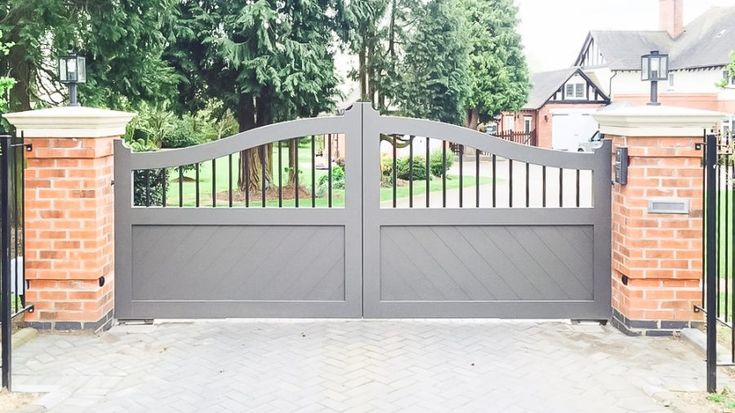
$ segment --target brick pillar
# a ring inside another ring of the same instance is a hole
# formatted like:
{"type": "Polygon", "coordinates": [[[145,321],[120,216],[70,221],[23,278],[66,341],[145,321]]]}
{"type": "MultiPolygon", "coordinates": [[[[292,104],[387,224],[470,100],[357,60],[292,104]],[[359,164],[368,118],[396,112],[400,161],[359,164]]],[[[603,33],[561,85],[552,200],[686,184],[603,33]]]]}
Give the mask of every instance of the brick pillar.
{"type": "Polygon", "coordinates": [[[108,326],[112,320],[114,276],[114,249],[113,226],[114,222],[113,165],[113,141],[122,134],[133,114],[80,107],[65,107],[9,114],[5,116],[24,136],[33,149],[26,153],[25,188],[25,258],[28,302],[34,305],[34,312],[27,314],[25,320],[35,327],[64,330],[81,329],[96,330],[108,326]]]}
{"type": "Polygon", "coordinates": [[[699,110],[658,106],[648,106],[604,111],[594,117],[600,122],[600,130],[613,143],[613,163],[617,148],[627,147],[629,162],[627,185],[614,184],[612,198],[612,288],[613,324],[628,334],[669,335],[702,319],[701,314],[693,311],[694,305],[701,305],[703,237],[702,227],[703,199],[703,149],[697,149],[695,144],[703,142],[704,130],[716,125],[723,116],[719,113],[699,110]],[[651,201],[667,202],[686,206],[681,213],[656,211],[650,206],[651,201]]]}

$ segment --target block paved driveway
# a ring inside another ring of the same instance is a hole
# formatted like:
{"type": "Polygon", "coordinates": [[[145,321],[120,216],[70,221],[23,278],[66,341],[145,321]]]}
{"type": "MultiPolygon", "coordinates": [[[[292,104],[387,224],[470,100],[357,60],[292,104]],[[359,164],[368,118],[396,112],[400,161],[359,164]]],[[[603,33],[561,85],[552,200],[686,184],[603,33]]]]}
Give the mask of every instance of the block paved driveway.
{"type": "Polygon", "coordinates": [[[326,321],[259,320],[239,321],[171,322],[145,326],[118,326],[98,335],[43,335],[15,351],[15,390],[50,391],[36,402],[52,412],[235,412],[252,411],[275,412],[373,411],[590,412],[664,412],[668,391],[704,390],[704,361],[687,343],[675,338],[628,337],[610,327],[553,322],[470,320],[326,321]]]}

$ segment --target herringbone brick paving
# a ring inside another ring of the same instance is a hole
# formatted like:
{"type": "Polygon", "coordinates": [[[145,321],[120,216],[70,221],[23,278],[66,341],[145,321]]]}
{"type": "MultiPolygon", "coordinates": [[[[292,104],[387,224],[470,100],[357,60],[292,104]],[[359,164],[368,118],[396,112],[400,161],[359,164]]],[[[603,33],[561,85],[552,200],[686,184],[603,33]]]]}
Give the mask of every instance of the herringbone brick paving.
{"type": "Polygon", "coordinates": [[[466,411],[489,412],[647,412],[669,411],[654,395],[667,391],[704,389],[703,359],[684,343],[674,338],[627,337],[613,328],[560,322],[445,320],[382,321],[360,320],[256,320],[162,323],[149,326],[117,326],[97,336],[43,335],[15,352],[15,389],[43,389],[52,391],[38,401],[52,412],[321,412],[466,411]]]}

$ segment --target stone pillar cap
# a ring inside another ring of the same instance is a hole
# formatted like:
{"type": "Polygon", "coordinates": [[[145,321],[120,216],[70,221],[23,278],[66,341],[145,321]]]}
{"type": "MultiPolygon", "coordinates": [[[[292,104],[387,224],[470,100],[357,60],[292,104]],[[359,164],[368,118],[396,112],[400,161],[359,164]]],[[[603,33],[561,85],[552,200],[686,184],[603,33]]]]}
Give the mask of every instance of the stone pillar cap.
{"type": "Polygon", "coordinates": [[[26,137],[35,138],[91,138],[121,136],[125,133],[126,126],[135,115],[134,113],[78,106],[67,106],[11,113],[3,115],[16,129],[26,137]]]}
{"type": "Polygon", "coordinates": [[[685,137],[702,136],[704,130],[708,130],[718,125],[726,115],[722,113],[713,111],[689,108],[660,105],[656,106],[646,105],[615,108],[600,110],[592,115],[599,124],[601,133],[630,137],[662,136],[667,137],[685,137]]]}

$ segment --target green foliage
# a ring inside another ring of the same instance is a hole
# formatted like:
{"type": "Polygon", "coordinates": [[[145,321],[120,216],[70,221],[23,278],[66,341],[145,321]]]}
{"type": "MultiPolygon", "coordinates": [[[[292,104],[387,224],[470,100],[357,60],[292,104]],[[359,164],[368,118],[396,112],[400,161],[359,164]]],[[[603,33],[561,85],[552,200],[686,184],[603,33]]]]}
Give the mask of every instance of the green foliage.
{"type": "Polygon", "coordinates": [[[221,105],[215,102],[211,102],[203,109],[192,115],[177,116],[164,105],[155,105],[141,104],[136,118],[128,125],[128,129],[124,138],[127,142],[142,140],[158,147],[169,148],[178,148],[190,146],[235,134],[237,130],[237,124],[230,111],[222,109],[221,105]]]}
{"type": "Polygon", "coordinates": [[[732,411],[735,407],[735,396],[729,388],[725,387],[723,390],[718,393],[714,393],[707,395],[707,400],[716,404],[724,408],[728,411],[732,411]]]}
{"type": "Polygon", "coordinates": [[[199,144],[203,142],[205,138],[200,127],[193,116],[186,115],[175,122],[173,127],[163,138],[161,145],[162,148],[182,148],[199,144]]]}
{"type": "Polygon", "coordinates": [[[722,88],[728,87],[730,83],[730,78],[735,78],[735,49],[731,54],[731,60],[725,71],[725,75],[722,80],[717,85],[722,88]]]}
{"type": "Polygon", "coordinates": [[[256,121],[261,124],[303,116],[311,116],[334,109],[333,97],[337,92],[337,80],[334,69],[333,52],[329,46],[333,37],[334,20],[328,16],[335,7],[335,2],[324,0],[297,2],[278,2],[274,0],[258,0],[249,3],[220,0],[205,2],[185,0],[177,5],[181,18],[175,23],[176,41],[169,47],[166,54],[168,60],[182,75],[179,84],[180,97],[179,104],[181,108],[200,108],[205,100],[211,98],[220,99],[226,108],[238,114],[241,129],[251,128],[256,121]],[[262,116],[257,120],[256,111],[262,116]]]}
{"type": "Polygon", "coordinates": [[[469,94],[466,104],[468,109],[477,111],[482,122],[504,111],[518,111],[526,102],[530,88],[528,69],[522,47],[521,38],[517,30],[518,21],[517,9],[512,0],[461,0],[468,24],[470,50],[469,55],[469,94]]]}
{"type": "Polygon", "coordinates": [[[468,83],[468,42],[465,18],[458,6],[457,0],[431,0],[425,7],[423,12],[415,11],[418,16],[415,31],[408,40],[405,49],[405,58],[403,62],[399,94],[401,111],[408,116],[423,118],[458,124],[463,120],[465,102],[469,92],[468,83]]]}
{"type": "MultiPolygon", "coordinates": [[[[402,180],[410,180],[413,174],[413,181],[423,180],[427,180],[427,172],[425,158],[421,156],[413,156],[413,162],[410,162],[409,157],[406,156],[396,159],[396,178],[402,180]]],[[[392,179],[393,172],[392,170],[392,158],[384,158],[383,161],[384,164],[382,170],[384,177],[386,177],[389,183],[392,179]]]]}
{"type": "MultiPolygon", "coordinates": [[[[442,160],[442,151],[435,151],[431,153],[430,162],[430,168],[432,175],[439,177],[443,175],[445,171],[444,164],[442,160]]],[[[446,172],[452,167],[454,160],[454,155],[451,150],[446,150],[446,172]]]]}
{"type": "MultiPolygon", "coordinates": [[[[343,168],[339,166],[333,165],[332,168],[332,189],[345,189],[345,173],[343,168]]],[[[320,197],[325,195],[328,191],[329,179],[329,175],[322,175],[318,180],[318,187],[317,191],[320,197]]]]}
{"type": "MultiPolygon", "coordinates": [[[[16,82],[14,78],[7,76],[0,76],[0,113],[6,113],[9,109],[8,95],[10,90],[15,86],[16,82]]],[[[0,56],[7,56],[14,44],[11,42],[2,42],[3,33],[0,30],[0,56]]],[[[5,119],[3,117],[3,127],[7,127],[5,119]]]]}
{"type": "Polygon", "coordinates": [[[414,156],[413,161],[411,163],[408,157],[401,158],[397,163],[397,179],[409,180],[412,176],[412,180],[426,180],[427,176],[427,172],[425,160],[422,156],[414,156]]]}
{"type": "Polygon", "coordinates": [[[8,55],[0,57],[0,73],[12,72],[19,82],[11,95],[13,109],[30,109],[36,101],[52,103],[57,90],[66,95],[66,89],[42,79],[56,79],[56,57],[72,49],[86,57],[88,82],[79,86],[80,101],[87,106],[103,106],[111,108],[127,109],[145,101],[152,102],[169,98],[174,92],[175,75],[160,57],[167,42],[177,0],[109,0],[91,1],[41,0],[4,0],[0,13],[0,27],[15,44],[8,55]]]}
{"type": "MultiPolygon", "coordinates": [[[[134,205],[141,206],[146,205],[146,199],[150,205],[162,205],[163,193],[163,184],[165,179],[167,179],[167,171],[160,169],[154,170],[143,170],[134,172],[134,205]]],[[[142,140],[138,140],[127,143],[133,152],[148,152],[158,150],[158,147],[150,142],[142,140]]]]}

